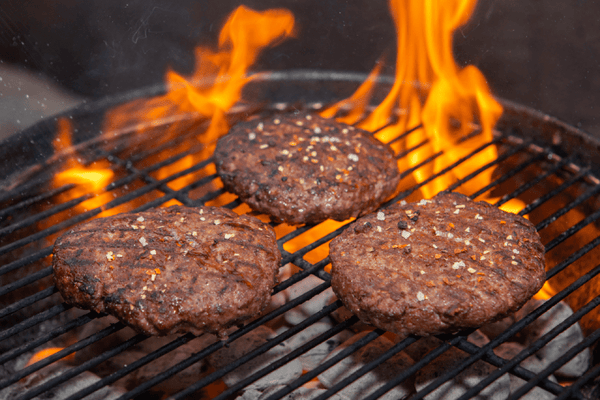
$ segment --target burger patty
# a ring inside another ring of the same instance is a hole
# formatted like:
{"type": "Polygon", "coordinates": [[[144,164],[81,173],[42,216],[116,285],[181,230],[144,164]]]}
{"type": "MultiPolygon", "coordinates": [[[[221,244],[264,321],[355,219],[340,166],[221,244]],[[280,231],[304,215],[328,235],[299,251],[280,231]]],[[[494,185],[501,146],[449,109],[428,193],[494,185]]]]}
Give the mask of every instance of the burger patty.
{"type": "Polygon", "coordinates": [[[544,248],[533,225],[521,216],[505,212],[484,202],[473,202],[464,195],[444,192],[431,199],[409,204],[403,202],[359,219],[330,243],[330,255],[332,266],[332,288],[343,303],[364,322],[403,335],[414,334],[424,336],[434,334],[455,332],[463,328],[476,327],[503,317],[517,310],[542,287],[545,280],[544,248]]]}
{"type": "Polygon", "coordinates": [[[55,284],[67,303],[83,308],[111,314],[139,332],[150,335],[165,335],[178,332],[191,332],[197,335],[208,331],[224,337],[226,329],[259,314],[269,302],[281,258],[273,230],[254,217],[240,216],[226,209],[211,207],[187,208],[182,205],[136,213],[121,214],[84,223],[61,236],[54,245],[53,262],[55,284]]]}
{"type": "Polygon", "coordinates": [[[218,141],[214,155],[218,172],[226,189],[237,195],[254,209],[269,215],[275,220],[295,224],[318,223],[329,218],[340,220],[363,215],[374,210],[395,191],[400,178],[396,160],[390,147],[378,141],[369,132],[309,113],[298,112],[281,114],[241,123],[233,127],[229,133],[218,141]]]}

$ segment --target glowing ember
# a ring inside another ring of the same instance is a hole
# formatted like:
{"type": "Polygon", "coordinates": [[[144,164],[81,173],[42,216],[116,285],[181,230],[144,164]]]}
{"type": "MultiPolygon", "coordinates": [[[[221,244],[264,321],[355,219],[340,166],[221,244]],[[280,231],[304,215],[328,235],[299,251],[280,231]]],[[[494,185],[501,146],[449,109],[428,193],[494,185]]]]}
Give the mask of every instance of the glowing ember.
{"type": "MultiPolygon", "coordinates": [[[[29,366],[46,358],[51,356],[56,353],[64,349],[60,347],[50,347],[52,348],[47,348],[39,351],[34,354],[30,359],[25,366],[25,367],[29,366]]],[[[67,355],[67,359],[73,359],[74,357],[74,353],[73,353],[68,356],[67,355]]]]}
{"type": "MultiPolygon", "coordinates": [[[[397,123],[377,133],[379,139],[387,143],[404,131],[422,124],[423,128],[407,136],[402,143],[403,150],[412,148],[426,140],[425,144],[412,151],[400,167],[404,170],[414,167],[431,157],[441,152],[434,160],[415,170],[413,176],[417,183],[422,182],[466,156],[483,144],[489,143],[492,139],[492,128],[502,112],[502,107],[493,99],[484,77],[478,69],[472,66],[461,69],[456,65],[452,53],[453,32],[471,17],[476,1],[472,0],[446,0],[428,1],[390,0],[390,8],[397,30],[397,46],[396,79],[391,91],[381,104],[360,124],[362,128],[373,131],[387,124],[398,105],[403,110],[397,123]],[[464,138],[473,131],[475,122],[479,122],[482,130],[481,134],[469,139],[464,138]]],[[[496,147],[490,145],[450,171],[422,187],[424,197],[430,198],[453,182],[466,176],[497,157],[496,147]]],[[[492,170],[488,169],[479,174],[479,179],[470,181],[457,189],[467,194],[490,182],[492,170]]],[[[370,82],[366,82],[354,96],[333,107],[342,107],[348,104],[367,104],[370,82]]],[[[323,111],[323,115],[332,115],[332,109],[323,111]]]]}
{"type": "Polygon", "coordinates": [[[552,298],[556,293],[556,291],[550,286],[549,282],[545,282],[542,288],[533,297],[534,299],[543,300],[552,298]]]}

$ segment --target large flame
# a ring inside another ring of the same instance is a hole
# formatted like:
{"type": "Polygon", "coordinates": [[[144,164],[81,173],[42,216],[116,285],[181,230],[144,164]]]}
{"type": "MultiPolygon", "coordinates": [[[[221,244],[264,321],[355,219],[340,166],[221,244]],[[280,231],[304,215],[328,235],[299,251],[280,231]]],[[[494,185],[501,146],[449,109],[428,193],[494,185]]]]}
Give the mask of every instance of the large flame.
{"type": "MultiPolygon", "coordinates": [[[[61,195],[61,203],[87,194],[94,194],[95,196],[75,206],[81,212],[98,207],[112,199],[110,195],[104,192],[105,187],[110,183],[115,173],[109,168],[107,162],[99,162],[93,163],[89,166],[83,165],[78,159],[76,154],[70,154],[66,159],[64,164],[66,168],[54,176],[53,183],[53,187],[60,187],[64,185],[73,184],[75,185],[74,189],[61,195]]],[[[65,151],[70,151],[72,148],[72,128],[69,119],[60,117],[57,121],[57,135],[53,143],[56,154],[65,151]]],[[[101,216],[107,216],[109,212],[105,212],[101,216]]]]}
{"type": "Polygon", "coordinates": [[[176,103],[182,111],[194,111],[212,119],[209,129],[203,136],[203,140],[210,141],[227,132],[228,128],[225,114],[241,97],[242,89],[251,78],[246,75],[247,70],[256,60],[261,50],[293,34],[294,18],[289,11],[281,9],[268,10],[263,12],[257,12],[240,5],[229,17],[219,34],[219,49],[216,53],[207,48],[197,48],[196,53],[197,69],[193,75],[187,79],[171,70],[167,72],[166,81],[172,89],[169,95],[181,100],[176,103]],[[208,78],[213,80],[209,83],[201,81],[208,78]],[[200,83],[199,87],[194,82],[200,83]]]}
{"type": "MultiPolygon", "coordinates": [[[[421,197],[429,198],[497,158],[497,148],[493,145],[485,146],[493,140],[492,130],[503,111],[502,107],[492,96],[483,74],[475,66],[459,67],[453,57],[453,32],[471,18],[477,0],[429,0],[425,1],[389,0],[389,6],[397,31],[397,49],[395,82],[385,99],[363,119],[381,67],[381,62],[376,66],[367,79],[350,98],[344,100],[321,112],[322,116],[330,118],[338,114],[340,110],[347,111],[338,120],[371,131],[378,131],[376,136],[384,142],[390,142],[405,132],[422,125],[422,129],[417,129],[392,145],[396,151],[412,150],[398,161],[401,172],[419,166],[411,175],[418,185],[447,168],[447,172],[421,187],[421,197]],[[471,135],[478,125],[482,133],[471,135]],[[463,158],[469,161],[452,166],[463,158]],[[478,147],[484,147],[482,151],[472,154],[478,147]],[[386,127],[392,120],[395,116],[398,121],[386,127]],[[433,162],[426,161],[435,156],[433,162]]],[[[466,194],[472,194],[492,181],[493,168],[487,168],[455,189],[466,194]]],[[[505,211],[518,212],[524,208],[524,203],[517,199],[512,199],[501,206],[505,211]]],[[[308,254],[305,258],[323,259],[327,254],[328,247],[327,243],[308,254]]],[[[305,244],[300,237],[283,246],[288,251],[293,252],[305,244]]],[[[307,231],[308,240],[315,240],[334,230],[333,226],[318,234],[307,231]]],[[[489,193],[484,193],[482,199],[494,204],[499,199],[490,197],[489,193]]]]}
{"type": "MultiPolygon", "coordinates": [[[[403,149],[410,149],[427,139],[426,144],[411,152],[400,167],[404,169],[415,167],[433,155],[444,152],[433,161],[415,170],[413,175],[418,184],[469,154],[475,149],[492,140],[492,129],[502,112],[502,107],[492,96],[483,74],[474,66],[460,67],[455,63],[452,52],[453,32],[470,18],[475,6],[476,0],[436,0],[426,1],[390,0],[389,6],[397,29],[397,51],[395,83],[384,101],[358,126],[373,131],[387,124],[398,106],[405,111],[400,114],[398,122],[378,133],[378,139],[388,142],[403,132],[422,123],[423,129],[407,136],[402,144],[403,149]],[[469,140],[464,137],[473,131],[475,122],[479,123],[482,133],[469,140]]],[[[469,158],[469,162],[462,164],[422,187],[424,197],[429,198],[497,157],[496,147],[489,146],[482,151],[469,158]]],[[[366,104],[371,83],[367,82],[351,99],[352,104],[366,104]]],[[[492,170],[488,169],[481,173],[478,182],[490,183],[492,170]]],[[[468,181],[458,189],[466,193],[476,191],[468,181]]],[[[325,110],[322,115],[331,115],[331,110],[325,110]]],[[[371,75],[369,82],[375,81],[371,75]]]]}
{"type": "MultiPolygon", "coordinates": [[[[240,100],[242,89],[252,78],[247,76],[247,71],[255,62],[261,51],[267,47],[275,45],[294,34],[294,16],[286,9],[274,9],[258,12],[240,5],[228,18],[220,32],[217,51],[202,47],[195,49],[196,69],[191,76],[185,77],[169,69],[166,74],[165,79],[168,92],[163,96],[131,102],[115,109],[108,114],[105,123],[105,131],[114,134],[133,128],[141,133],[146,132],[148,127],[157,126],[166,126],[165,122],[173,122],[173,116],[184,115],[201,116],[209,122],[208,129],[201,132],[197,139],[204,143],[211,143],[228,131],[229,127],[226,116],[231,107],[240,100]]],[[[192,166],[196,161],[207,158],[209,150],[193,156],[187,156],[175,163],[162,168],[158,171],[157,178],[163,179],[192,166]]],[[[158,140],[169,141],[181,131],[181,124],[176,122],[169,125],[168,131],[158,140]]],[[[177,190],[190,183],[196,177],[189,175],[168,183],[170,188],[177,190]]],[[[170,152],[166,151],[160,154],[153,162],[159,162],[188,148],[191,144],[185,143],[170,152]]]]}

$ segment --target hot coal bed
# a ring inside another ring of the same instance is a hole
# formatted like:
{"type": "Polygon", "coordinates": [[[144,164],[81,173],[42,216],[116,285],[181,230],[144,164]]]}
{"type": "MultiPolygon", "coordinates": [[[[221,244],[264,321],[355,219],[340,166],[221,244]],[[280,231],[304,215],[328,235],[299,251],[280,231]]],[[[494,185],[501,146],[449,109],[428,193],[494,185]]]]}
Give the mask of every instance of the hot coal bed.
{"type": "MultiPolygon", "coordinates": [[[[202,144],[195,137],[209,126],[207,120],[187,115],[173,116],[173,121],[148,126],[140,136],[133,127],[108,136],[99,126],[106,112],[131,99],[159,94],[161,87],[85,106],[62,116],[71,121],[73,146],[54,155],[51,144],[57,135],[57,119],[45,120],[0,146],[6,179],[0,183],[0,397],[13,399],[54,398],[160,399],[164,398],[269,399],[283,398],[292,392],[316,399],[437,398],[442,391],[449,398],[472,398],[481,392],[512,399],[521,398],[594,399],[599,397],[600,358],[596,346],[600,333],[598,274],[600,198],[600,143],[588,135],[547,116],[505,101],[505,111],[490,144],[498,147],[498,158],[481,168],[495,168],[492,181],[469,195],[473,199],[488,191],[498,198],[497,207],[516,198],[526,204],[519,214],[528,216],[540,233],[547,252],[547,277],[555,291],[545,299],[534,299],[513,316],[480,329],[427,338],[403,338],[366,326],[346,312],[331,291],[327,256],[321,247],[348,226],[323,231],[319,226],[282,227],[274,222],[282,255],[280,283],[275,287],[270,308],[250,323],[232,330],[227,340],[189,334],[158,338],[137,334],[113,318],[74,308],[64,303],[53,285],[50,255],[55,238],[78,223],[111,209],[143,211],[175,200],[187,206],[221,204],[231,209],[244,205],[222,189],[211,156],[214,143],[202,144]],[[114,172],[114,179],[101,191],[110,196],[100,207],[84,208],[94,196],[85,193],[68,197],[75,185],[52,186],[53,176],[70,156],[85,165],[101,162],[114,172]],[[192,155],[196,161],[163,177],[158,173],[192,155]],[[183,127],[171,141],[163,138],[175,119],[183,127]],[[31,358],[45,348],[57,348],[37,361],[31,358]],[[398,366],[407,355],[413,361],[398,366]]],[[[281,110],[320,109],[351,94],[365,75],[318,71],[265,73],[245,88],[244,99],[228,116],[230,124],[281,110]]],[[[399,201],[419,199],[419,189],[447,171],[443,171],[418,184],[408,170],[402,172],[401,191],[383,207],[399,201]]],[[[477,171],[444,189],[455,190],[478,175],[477,171]]],[[[377,90],[387,94],[392,80],[380,79],[377,90]]],[[[398,151],[397,158],[409,157],[419,146],[398,151]]],[[[481,147],[448,168],[469,162],[481,147]]],[[[418,124],[395,140],[422,129],[418,124]]],[[[439,153],[423,161],[423,165],[434,162],[439,153]]]]}

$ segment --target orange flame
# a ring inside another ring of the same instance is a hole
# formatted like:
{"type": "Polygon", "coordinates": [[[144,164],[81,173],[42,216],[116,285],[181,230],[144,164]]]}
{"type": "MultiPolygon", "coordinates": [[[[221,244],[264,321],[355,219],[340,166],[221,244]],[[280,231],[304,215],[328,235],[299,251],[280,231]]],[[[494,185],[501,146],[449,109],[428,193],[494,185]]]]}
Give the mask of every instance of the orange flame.
{"type": "MultiPolygon", "coordinates": [[[[204,143],[211,143],[229,130],[226,114],[234,104],[240,100],[243,87],[253,78],[246,76],[248,68],[254,64],[261,51],[268,46],[272,46],[294,34],[294,17],[288,10],[276,9],[258,12],[240,5],[228,18],[219,35],[218,50],[214,51],[208,48],[197,48],[195,53],[196,59],[196,70],[190,77],[184,77],[171,70],[167,71],[165,79],[168,90],[167,94],[150,99],[139,100],[124,105],[110,112],[105,123],[105,131],[115,135],[124,130],[133,129],[142,134],[148,127],[165,125],[165,122],[173,122],[173,116],[182,115],[202,116],[210,121],[208,129],[198,136],[198,140],[204,143]]],[[[192,166],[195,162],[208,156],[208,150],[192,156],[187,156],[176,163],[161,168],[157,173],[157,179],[163,179],[192,166]]],[[[188,175],[168,183],[169,188],[177,190],[191,183],[194,179],[194,175],[188,175]]],[[[165,142],[170,140],[181,131],[181,123],[174,122],[159,140],[165,142]]],[[[172,151],[162,152],[154,162],[159,162],[188,148],[191,144],[186,143],[172,151]]],[[[176,201],[171,201],[164,205],[169,206],[176,201]]]]}
{"type": "Polygon", "coordinates": [[[543,286],[533,297],[534,299],[543,300],[549,299],[553,297],[557,292],[557,291],[553,289],[549,283],[550,282],[545,282],[543,286]]]}
{"type": "MultiPolygon", "coordinates": [[[[64,349],[61,347],[51,347],[39,351],[34,354],[29,360],[25,366],[26,367],[27,367],[48,357],[64,349]]],[[[67,359],[72,360],[74,357],[75,353],[73,353],[62,359],[67,359]]]]}
{"type": "Polygon", "coordinates": [[[204,140],[210,141],[227,132],[228,125],[224,115],[241,97],[241,91],[251,78],[246,76],[247,69],[255,62],[261,50],[293,34],[294,18],[289,11],[281,9],[268,10],[263,12],[257,12],[240,5],[229,17],[219,34],[219,51],[215,52],[206,48],[196,49],[196,59],[198,67],[195,73],[187,80],[173,71],[167,71],[166,81],[172,89],[172,95],[179,91],[186,91],[182,101],[177,104],[183,111],[195,111],[204,116],[211,117],[210,127],[204,136],[204,140]],[[214,78],[210,85],[203,84],[201,79],[214,78]],[[203,86],[194,86],[193,81],[199,81],[203,86]]]}
{"type": "MultiPolygon", "coordinates": [[[[66,169],[58,173],[54,176],[53,183],[54,187],[58,187],[69,184],[76,184],[75,188],[68,193],[68,199],[63,197],[62,201],[66,201],[90,193],[98,194],[97,196],[81,203],[76,207],[81,211],[95,208],[100,206],[110,200],[109,194],[102,192],[112,179],[114,174],[106,162],[94,163],[88,167],[82,165],[75,155],[69,155],[65,162],[66,169]]],[[[59,118],[57,122],[57,135],[53,143],[54,148],[56,152],[67,151],[72,148],[72,128],[68,119],[64,118],[59,118]]],[[[108,214],[102,214],[104,217],[108,214]]]]}
{"type": "MultiPolygon", "coordinates": [[[[400,167],[406,169],[416,166],[433,155],[442,152],[434,161],[415,170],[413,177],[419,184],[493,139],[492,129],[502,112],[502,106],[492,97],[485,79],[479,70],[472,65],[462,69],[457,66],[452,55],[452,44],[453,32],[470,18],[475,6],[476,0],[436,0],[426,1],[390,0],[389,6],[397,29],[397,46],[396,79],[387,97],[359,126],[368,130],[373,131],[387,124],[397,106],[407,111],[400,114],[399,121],[378,133],[378,138],[386,143],[405,131],[422,124],[424,128],[408,135],[402,142],[403,149],[410,149],[426,140],[425,144],[410,154],[400,167]],[[464,138],[474,130],[476,117],[483,133],[469,139],[464,138]]],[[[424,197],[429,198],[497,157],[496,146],[488,146],[482,151],[470,157],[468,163],[463,163],[422,187],[424,197]]],[[[479,174],[478,182],[490,183],[492,170],[488,169],[479,174]]],[[[476,191],[471,180],[460,187],[459,191],[470,192],[476,191]]],[[[369,89],[363,85],[360,90],[367,96],[369,89]]],[[[364,96],[360,102],[369,103],[364,96]]],[[[328,108],[323,115],[332,114],[328,108]]]]}

